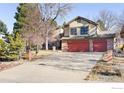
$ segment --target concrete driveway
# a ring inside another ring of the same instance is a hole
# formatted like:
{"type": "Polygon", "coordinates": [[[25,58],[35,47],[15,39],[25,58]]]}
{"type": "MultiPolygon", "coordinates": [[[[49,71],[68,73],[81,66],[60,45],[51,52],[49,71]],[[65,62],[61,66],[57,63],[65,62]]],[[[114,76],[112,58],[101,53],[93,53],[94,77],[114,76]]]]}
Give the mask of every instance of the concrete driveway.
{"type": "Polygon", "coordinates": [[[44,59],[39,59],[33,62],[25,62],[24,64],[10,69],[0,72],[0,82],[5,82],[20,83],[18,82],[27,83],[70,83],[75,83],[88,82],[83,79],[88,75],[88,74],[91,69],[100,58],[101,58],[102,54],[103,53],[78,53],[58,52],[54,52],[53,54],[47,57],[42,58],[44,59]]]}

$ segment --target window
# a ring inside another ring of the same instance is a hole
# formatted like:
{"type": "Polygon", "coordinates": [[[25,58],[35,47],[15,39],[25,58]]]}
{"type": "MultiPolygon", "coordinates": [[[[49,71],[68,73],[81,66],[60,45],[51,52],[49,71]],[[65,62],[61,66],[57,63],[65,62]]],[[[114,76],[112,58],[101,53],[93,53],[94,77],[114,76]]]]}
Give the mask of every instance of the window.
{"type": "Polygon", "coordinates": [[[88,34],[89,27],[88,26],[84,26],[80,28],[80,35],[88,34]]]}
{"type": "Polygon", "coordinates": [[[75,28],[71,28],[71,35],[77,35],[77,29],[75,28]]]}

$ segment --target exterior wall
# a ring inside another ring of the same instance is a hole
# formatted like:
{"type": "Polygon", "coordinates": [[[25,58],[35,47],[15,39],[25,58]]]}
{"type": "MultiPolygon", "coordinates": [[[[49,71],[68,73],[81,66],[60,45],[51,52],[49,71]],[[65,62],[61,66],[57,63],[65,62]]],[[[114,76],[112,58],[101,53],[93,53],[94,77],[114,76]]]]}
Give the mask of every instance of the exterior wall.
{"type": "Polygon", "coordinates": [[[92,24],[87,22],[88,21],[81,20],[81,22],[79,22],[76,20],[72,22],[70,24],[64,28],[64,35],[65,37],[69,37],[70,35],[70,28],[72,28],[76,27],[77,29],[77,34],[80,35],[80,27],[85,26],[89,26],[89,34],[91,30],[92,32],[91,28],[92,30],[95,26],[96,28],[96,26],[92,24]]]}
{"type": "Polygon", "coordinates": [[[93,25],[94,24],[89,24],[89,34],[92,34],[90,33],[95,34],[97,31],[97,26],[93,25]],[[94,28],[95,28],[95,29],[94,30],[94,28]]]}
{"type": "Polygon", "coordinates": [[[96,26],[85,21],[83,21],[80,23],[76,21],[74,21],[70,23],[69,26],[70,28],[77,27],[85,26],[89,26],[89,30],[95,27],[96,26]]]}
{"type": "Polygon", "coordinates": [[[89,51],[92,52],[93,52],[93,40],[91,38],[89,41],[89,51]]]}
{"type": "Polygon", "coordinates": [[[83,21],[82,23],[76,22],[78,21],[74,21],[70,23],[69,26],[71,28],[75,27],[79,27],[83,26],[88,25],[88,22],[83,21]]]}
{"type": "Polygon", "coordinates": [[[64,29],[64,37],[69,37],[69,26],[66,26],[64,29]]]}
{"type": "Polygon", "coordinates": [[[109,50],[113,49],[114,45],[113,39],[107,39],[107,50],[109,50]]]}
{"type": "Polygon", "coordinates": [[[62,51],[66,52],[67,50],[68,52],[68,45],[67,40],[62,40],[62,51]]]}
{"type": "MultiPolygon", "coordinates": [[[[70,34],[71,30],[70,32],[71,28],[72,28],[76,27],[77,29],[77,34],[79,37],[80,31],[79,33],[80,29],[79,27],[83,26],[83,24],[78,22],[76,21],[74,21],[69,24],[69,28],[68,33],[69,31],[69,36],[72,37],[76,35],[72,35],[70,34]]],[[[84,24],[88,24],[86,23],[85,23],[84,24]]]]}

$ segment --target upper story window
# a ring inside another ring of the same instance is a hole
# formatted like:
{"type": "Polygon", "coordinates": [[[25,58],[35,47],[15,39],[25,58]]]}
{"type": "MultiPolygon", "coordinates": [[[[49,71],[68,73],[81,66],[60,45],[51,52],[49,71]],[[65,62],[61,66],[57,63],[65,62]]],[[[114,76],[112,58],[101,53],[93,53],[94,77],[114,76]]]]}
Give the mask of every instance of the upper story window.
{"type": "Polygon", "coordinates": [[[71,31],[71,35],[77,35],[77,28],[71,28],[70,31],[71,31]]]}
{"type": "Polygon", "coordinates": [[[84,26],[80,28],[80,35],[88,34],[89,27],[88,26],[84,26]]]}

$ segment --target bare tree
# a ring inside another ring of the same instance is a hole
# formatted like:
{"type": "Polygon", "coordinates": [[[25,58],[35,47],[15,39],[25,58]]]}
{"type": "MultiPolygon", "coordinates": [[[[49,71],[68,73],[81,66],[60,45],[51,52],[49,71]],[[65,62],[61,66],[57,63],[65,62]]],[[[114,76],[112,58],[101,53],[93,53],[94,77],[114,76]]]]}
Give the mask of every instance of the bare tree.
{"type": "Polygon", "coordinates": [[[124,9],[122,12],[118,17],[117,27],[117,31],[121,33],[118,34],[123,38],[124,38],[124,9]]]}
{"type": "Polygon", "coordinates": [[[105,10],[103,10],[99,12],[98,23],[102,28],[102,30],[106,30],[109,31],[116,25],[117,21],[117,16],[111,11],[105,10]]]}
{"type": "Polygon", "coordinates": [[[64,18],[70,10],[71,9],[71,5],[70,4],[66,4],[52,3],[46,3],[48,4],[44,3],[46,4],[40,4],[41,13],[42,17],[42,21],[44,22],[45,36],[45,40],[46,50],[48,50],[48,45],[49,35],[50,31],[51,31],[56,28],[55,27],[53,24],[53,22],[59,17],[64,18]]]}
{"type": "Polygon", "coordinates": [[[124,25],[124,10],[123,10],[118,19],[118,25],[119,27],[123,27],[124,25]]]}
{"type": "MultiPolygon", "coordinates": [[[[33,45],[40,46],[44,41],[44,35],[43,37],[44,33],[43,24],[44,24],[41,18],[41,14],[39,9],[38,4],[26,4],[26,6],[25,6],[28,11],[26,14],[26,17],[24,21],[25,21],[25,23],[23,27],[22,35],[26,42],[26,44],[29,48],[33,43],[33,45]]],[[[37,54],[37,51],[36,52],[37,54]]]]}

